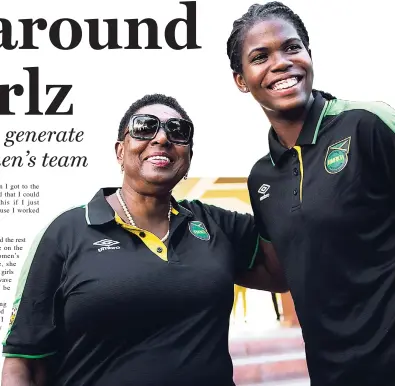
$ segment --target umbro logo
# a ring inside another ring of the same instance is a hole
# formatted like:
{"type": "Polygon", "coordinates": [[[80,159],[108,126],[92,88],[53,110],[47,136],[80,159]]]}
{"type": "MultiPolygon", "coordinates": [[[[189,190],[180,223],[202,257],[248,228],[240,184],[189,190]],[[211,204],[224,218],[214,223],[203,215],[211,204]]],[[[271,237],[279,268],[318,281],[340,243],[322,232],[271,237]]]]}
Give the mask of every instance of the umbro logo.
{"type": "Polygon", "coordinates": [[[264,184],[259,188],[258,193],[262,195],[261,197],[260,195],[260,201],[261,201],[269,197],[270,196],[270,192],[269,194],[268,192],[270,188],[270,185],[266,184],[264,184]]]}
{"type": "Polygon", "coordinates": [[[103,252],[101,251],[107,250],[120,249],[120,246],[114,246],[120,242],[108,239],[103,239],[93,243],[93,245],[101,247],[102,248],[98,248],[98,252],[103,252]]]}
{"type": "Polygon", "coordinates": [[[102,246],[112,246],[120,243],[117,241],[112,240],[108,239],[103,239],[94,243],[93,244],[93,245],[102,246]]]}

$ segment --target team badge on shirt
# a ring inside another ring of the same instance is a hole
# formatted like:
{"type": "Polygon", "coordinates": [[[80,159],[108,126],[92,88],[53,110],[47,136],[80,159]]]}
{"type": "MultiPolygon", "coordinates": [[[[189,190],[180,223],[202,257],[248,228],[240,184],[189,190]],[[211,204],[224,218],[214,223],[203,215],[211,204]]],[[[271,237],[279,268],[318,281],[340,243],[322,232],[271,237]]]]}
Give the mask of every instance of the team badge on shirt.
{"type": "Polygon", "coordinates": [[[348,155],[351,141],[351,137],[349,137],[329,146],[327,152],[324,163],[325,165],[325,170],[330,174],[335,174],[339,172],[345,168],[348,162],[348,155]]]}
{"type": "Polygon", "coordinates": [[[202,240],[207,241],[210,239],[210,236],[205,226],[202,222],[198,221],[192,221],[190,222],[189,223],[189,229],[192,235],[193,235],[197,238],[202,240]]]}

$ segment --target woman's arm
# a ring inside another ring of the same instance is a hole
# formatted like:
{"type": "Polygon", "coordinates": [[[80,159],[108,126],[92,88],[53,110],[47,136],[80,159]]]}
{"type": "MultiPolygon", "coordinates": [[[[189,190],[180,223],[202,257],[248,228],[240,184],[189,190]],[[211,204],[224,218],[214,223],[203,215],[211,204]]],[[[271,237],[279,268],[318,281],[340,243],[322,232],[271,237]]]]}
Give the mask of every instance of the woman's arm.
{"type": "Polygon", "coordinates": [[[201,204],[217,223],[221,229],[228,237],[232,245],[235,271],[235,283],[244,287],[269,291],[274,292],[288,292],[288,286],[285,279],[285,275],[278,259],[272,243],[258,235],[258,231],[266,236],[266,232],[262,232],[264,228],[259,221],[249,214],[244,214],[224,209],[213,205],[201,204]]]}
{"type": "Polygon", "coordinates": [[[1,386],[46,386],[46,371],[44,361],[39,359],[11,358],[5,358],[3,366],[1,386]]]}
{"type": "Polygon", "coordinates": [[[236,284],[249,288],[261,290],[266,290],[272,292],[281,293],[289,291],[288,286],[283,269],[278,259],[274,248],[272,244],[261,239],[259,242],[259,248],[256,255],[253,268],[249,271],[242,272],[236,279],[236,284]]]}
{"type": "Polygon", "coordinates": [[[56,296],[64,275],[64,264],[65,260],[58,242],[64,232],[58,225],[56,220],[47,228],[40,232],[33,242],[21,270],[13,304],[12,314],[8,331],[4,340],[2,350],[5,358],[2,376],[1,386],[52,386],[46,381],[50,374],[51,367],[49,362],[51,357],[56,353],[58,346],[58,341],[56,309],[60,303],[56,296]]]}

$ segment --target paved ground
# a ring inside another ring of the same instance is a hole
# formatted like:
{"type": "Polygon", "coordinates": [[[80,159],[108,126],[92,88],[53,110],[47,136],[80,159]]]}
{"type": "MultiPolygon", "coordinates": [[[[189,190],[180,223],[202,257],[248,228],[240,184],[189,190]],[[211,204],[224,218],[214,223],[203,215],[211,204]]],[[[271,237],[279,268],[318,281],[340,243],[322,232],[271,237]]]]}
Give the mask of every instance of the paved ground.
{"type": "Polygon", "coordinates": [[[231,318],[230,333],[230,345],[235,371],[235,381],[237,386],[310,386],[305,363],[305,355],[302,336],[299,328],[283,328],[277,320],[270,293],[261,291],[247,290],[247,319],[244,319],[241,298],[238,304],[236,318],[231,318]]]}

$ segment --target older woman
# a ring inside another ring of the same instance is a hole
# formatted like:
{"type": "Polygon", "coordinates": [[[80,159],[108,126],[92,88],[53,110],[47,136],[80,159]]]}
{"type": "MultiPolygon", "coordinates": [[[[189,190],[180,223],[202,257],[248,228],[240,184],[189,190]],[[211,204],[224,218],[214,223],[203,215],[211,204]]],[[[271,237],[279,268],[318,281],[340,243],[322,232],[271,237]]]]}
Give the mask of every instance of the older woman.
{"type": "Polygon", "coordinates": [[[175,201],[171,195],[172,189],[188,172],[192,155],[193,124],[187,114],[173,98],[155,94],[140,99],[129,108],[121,122],[116,145],[117,159],[124,173],[122,188],[107,188],[100,190],[86,206],[73,209],[61,215],[46,229],[32,249],[27,262],[27,280],[21,277],[21,292],[15,305],[16,316],[4,344],[3,386],[28,386],[32,380],[36,385],[89,386],[163,385],[180,386],[233,386],[231,360],[228,350],[229,316],[232,308],[234,283],[275,291],[285,290],[286,286],[270,245],[266,247],[264,260],[252,216],[228,211],[196,201],[175,201]]]}

